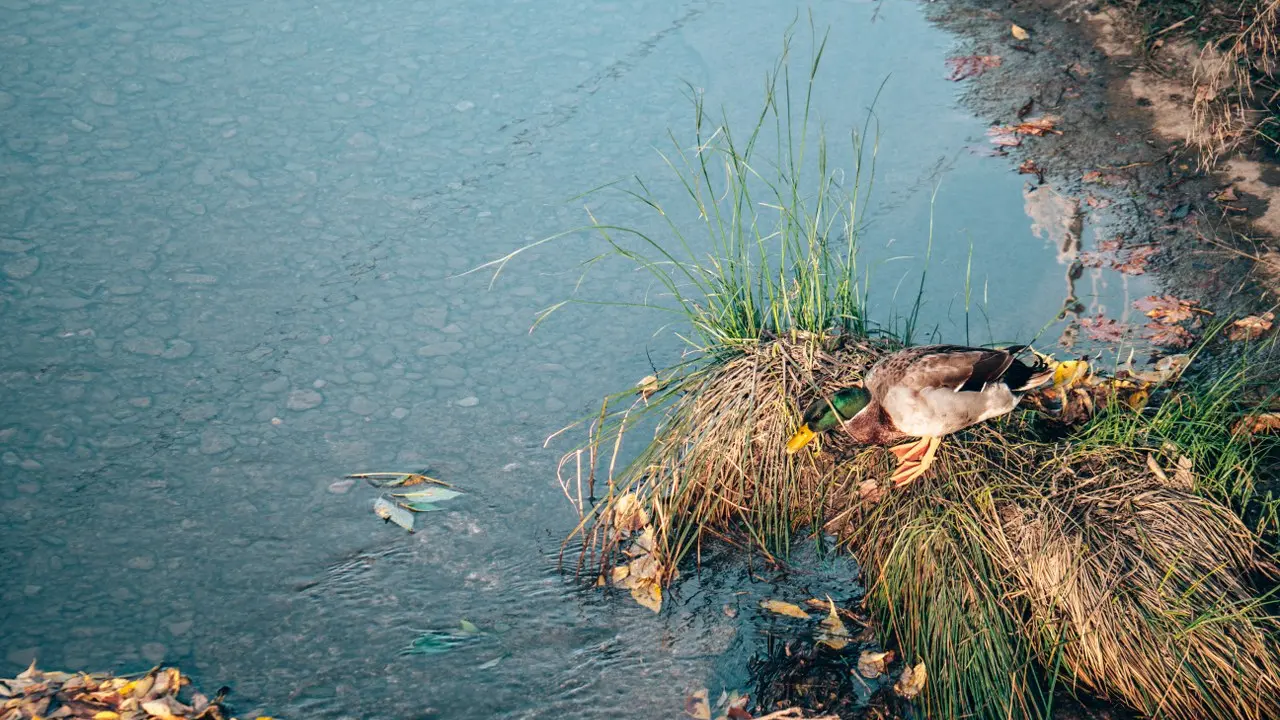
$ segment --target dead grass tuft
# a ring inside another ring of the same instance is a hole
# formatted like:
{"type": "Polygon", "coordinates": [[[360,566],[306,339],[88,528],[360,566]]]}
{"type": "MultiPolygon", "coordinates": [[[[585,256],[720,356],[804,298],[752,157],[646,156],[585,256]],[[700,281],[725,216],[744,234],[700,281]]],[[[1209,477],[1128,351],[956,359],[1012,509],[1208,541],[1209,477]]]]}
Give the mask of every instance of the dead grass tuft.
{"type": "Polygon", "coordinates": [[[1199,151],[1202,166],[1207,169],[1252,137],[1270,138],[1270,124],[1276,122],[1267,109],[1280,107],[1280,64],[1280,0],[1262,0],[1243,4],[1240,9],[1241,28],[1205,46],[1193,73],[1192,129],[1189,141],[1199,151]]]}

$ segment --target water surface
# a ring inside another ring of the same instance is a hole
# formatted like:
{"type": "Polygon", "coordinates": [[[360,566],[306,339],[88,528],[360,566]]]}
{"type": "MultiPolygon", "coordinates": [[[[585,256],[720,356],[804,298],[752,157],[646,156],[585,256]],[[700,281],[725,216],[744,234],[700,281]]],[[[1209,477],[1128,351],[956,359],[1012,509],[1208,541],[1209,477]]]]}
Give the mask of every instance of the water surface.
{"type": "MultiPolygon", "coordinates": [[[[745,659],[760,650],[758,597],[854,588],[855,570],[842,564],[774,586],[732,564],[685,581],[661,615],[575,587],[556,571],[555,559],[572,519],[553,473],[561,444],[543,450],[545,436],[596,407],[601,395],[634,382],[679,351],[675,341],[653,335],[667,318],[614,307],[565,312],[529,335],[536,311],[564,298],[581,262],[599,251],[589,239],[569,239],[514,265],[490,291],[485,278],[455,275],[524,243],[584,221],[578,192],[636,173],[673,198],[679,192],[652,149],[691,127],[685,81],[736,119],[756,111],[785,26],[808,6],[757,0],[730,3],[675,0],[504,2],[55,2],[3,0],[0,15],[0,323],[0,517],[6,535],[0,555],[0,671],[16,672],[35,656],[45,668],[141,670],[157,662],[178,663],[208,689],[232,684],[242,717],[256,709],[287,717],[669,717],[693,687],[743,686],[745,659]],[[425,468],[469,491],[410,536],[372,518],[370,488],[331,485],[348,471],[425,468]],[[402,657],[398,653],[419,630],[455,627],[463,617],[487,631],[483,639],[442,656],[402,657]]],[[[929,236],[930,196],[937,190],[926,324],[948,340],[963,340],[965,275],[981,310],[972,341],[1024,339],[1050,320],[1064,301],[1062,241],[1026,214],[1026,179],[985,153],[984,123],[960,109],[942,63],[955,44],[909,4],[818,2],[813,16],[832,29],[816,104],[829,135],[838,139],[862,121],[881,82],[877,199],[862,258],[873,273],[873,316],[912,297],[929,236]]],[[[647,280],[626,266],[603,265],[593,287],[639,298],[647,280]]],[[[1125,286],[1103,280],[1085,299],[1124,305],[1125,286]]],[[[607,202],[610,222],[644,222],[639,209],[607,202]]]]}

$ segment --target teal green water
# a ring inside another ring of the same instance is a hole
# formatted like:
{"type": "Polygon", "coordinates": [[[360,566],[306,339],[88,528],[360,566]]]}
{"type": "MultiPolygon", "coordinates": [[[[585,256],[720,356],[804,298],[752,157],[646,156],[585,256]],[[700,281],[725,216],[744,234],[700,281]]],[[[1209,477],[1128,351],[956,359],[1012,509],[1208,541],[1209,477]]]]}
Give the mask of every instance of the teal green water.
{"type": "MultiPolygon", "coordinates": [[[[673,716],[690,688],[745,685],[745,660],[762,648],[756,598],[855,588],[849,567],[764,584],[731,563],[680,585],[661,616],[576,586],[556,571],[555,556],[573,521],[553,472],[565,440],[543,449],[546,436],[596,407],[601,395],[632,383],[679,350],[659,329],[666,318],[613,307],[564,312],[530,335],[535,312],[565,297],[581,262],[599,251],[588,239],[570,239],[513,265],[490,291],[486,278],[456,274],[585,218],[576,193],[638,172],[660,193],[679,193],[651,148],[691,126],[684,80],[738,118],[755,111],[786,25],[807,6],[765,1],[633,0],[622,2],[192,2],[0,0],[0,408],[0,677],[36,658],[45,668],[138,670],[157,662],[178,663],[208,689],[231,684],[242,716],[402,718],[644,718],[673,716]],[[425,468],[469,491],[408,535],[373,518],[370,487],[333,485],[347,471],[425,468]],[[399,656],[418,631],[454,627],[465,617],[487,634],[442,656],[399,656]]],[[[939,182],[927,319],[947,340],[963,340],[963,285],[972,243],[974,297],[985,313],[971,340],[1026,339],[1062,306],[1071,230],[1004,160],[983,154],[985,123],[962,110],[943,64],[956,42],[927,24],[916,5],[823,1],[812,6],[818,23],[832,28],[817,104],[830,136],[860,124],[882,80],[877,199],[862,258],[873,274],[873,316],[911,301],[928,234],[931,192],[939,182]]],[[[1078,291],[1089,306],[1125,307],[1128,288],[1115,275],[1092,274],[1078,291]]],[[[602,266],[591,288],[640,298],[647,280],[625,266],[602,266]]],[[[610,201],[593,208],[619,224],[644,221],[636,208],[610,201]]]]}

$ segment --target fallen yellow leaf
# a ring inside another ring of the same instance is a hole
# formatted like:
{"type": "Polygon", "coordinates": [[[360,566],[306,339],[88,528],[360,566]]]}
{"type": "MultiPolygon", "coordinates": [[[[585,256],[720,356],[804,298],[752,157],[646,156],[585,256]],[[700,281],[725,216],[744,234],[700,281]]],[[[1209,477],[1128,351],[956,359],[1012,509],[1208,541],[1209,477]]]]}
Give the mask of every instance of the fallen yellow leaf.
{"type": "Polygon", "coordinates": [[[834,650],[842,650],[849,642],[849,632],[839,616],[833,601],[828,596],[828,601],[830,609],[829,615],[820,623],[817,644],[829,647],[834,650]]]}
{"type": "Polygon", "coordinates": [[[864,651],[859,655],[858,666],[858,672],[862,677],[870,679],[877,677],[885,672],[887,665],[892,662],[894,655],[893,651],[878,652],[870,651],[864,651]]]}
{"type": "Polygon", "coordinates": [[[647,579],[635,584],[631,589],[632,597],[640,604],[656,613],[660,611],[662,603],[662,592],[660,584],[654,580],[647,579]]]}
{"type": "Polygon", "coordinates": [[[923,691],[927,680],[927,671],[925,665],[922,661],[914,666],[904,667],[901,675],[894,687],[895,693],[907,699],[913,699],[923,691]]]}
{"type": "Polygon", "coordinates": [[[1149,392],[1144,389],[1140,389],[1127,396],[1125,401],[1129,408],[1137,412],[1144,409],[1149,399],[1149,392]]]}
{"type": "Polygon", "coordinates": [[[688,716],[697,720],[711,720],[711,712],[708,699],[709,695],[707,689],[703,688],[696,691],[686,698],[684,713],[688,716]]]}
{"type": "Polygon", "coordinates": [[[1030,36],[1028,31],[1016,24],[1011,24],[1011,33],[1013,37],[1019,40],[1028,40],[1030,36]]]}
{"type": "Polygon", "coordinates": [[[762,608],[781,615],[803,619],[810,619],[808,613],[797,605],[783,601],[777,600],[770,599],[760,602],[762,608]]]}
{"type": "Polygon", "coordinates": [[[1053,385],[1056,387],[1070,386],[1082,379],[1089,373],[1089,365],[1087,361],[1083,360],[1067,360],[1058,363],[1054,370],[1053,385]]]}
{"type": "Polygon", "coordinates": [[[93,720],[119,720],[120,716],[118,713],[111,711],[99,711],[93,716],[93,720]]]}

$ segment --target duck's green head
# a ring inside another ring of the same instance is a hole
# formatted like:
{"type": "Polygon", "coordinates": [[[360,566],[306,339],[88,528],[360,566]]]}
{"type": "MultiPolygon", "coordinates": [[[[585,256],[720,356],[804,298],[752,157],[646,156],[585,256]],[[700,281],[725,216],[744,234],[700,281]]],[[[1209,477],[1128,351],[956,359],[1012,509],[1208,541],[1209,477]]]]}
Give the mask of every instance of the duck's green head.
{"type": "Polygon", "coordinates": [[[792,454],[798,451],[812,441],[817,434],[835,429],[858,413],[869,403],[870,395],[863,387],[850,387],[839,391],[829,398],[819,398],[806,409],[803,415],[803,423],[787,443],[787,453],[792,454]]]}

